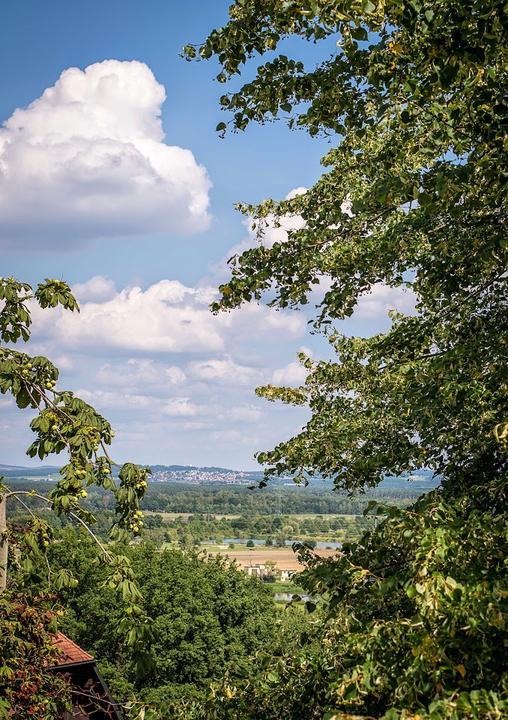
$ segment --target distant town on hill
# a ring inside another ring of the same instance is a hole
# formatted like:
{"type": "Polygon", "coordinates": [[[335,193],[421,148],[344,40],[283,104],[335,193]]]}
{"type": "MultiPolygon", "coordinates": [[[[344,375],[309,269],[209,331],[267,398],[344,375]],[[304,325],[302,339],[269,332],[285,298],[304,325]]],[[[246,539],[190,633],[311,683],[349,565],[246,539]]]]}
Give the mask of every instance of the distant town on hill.
{"type": "MultiPolygon", "coordinates": [[[[201,467],[189,465],[154,465],[150,467],[152,471],[151,481],[159,483],[182,483],[194,485],[205,485],[213,483],[236,485],[249,485],[256,484],[263,478],[263,471],[243,470],[236,470],[222,467],[208,466],[201,467]]],[[[7,478],[21,478],[42,481],[54,481],[58,479],[59,473],[59,467],[46,465],[31,467],[15,466],[0,464],[0,476],[7,478]]],[[[385,488],[392,488],[407,487],[409,483],[413,486],[421,486],[423,490],[428,490],[438,485],[439,481],[430,470],[422,469],[411,475],[409,474],[398,477],[386,477],[381,484],[385,488]]],[[[269,481],[273,484],[294,485],[292,477],[288,475],[269,481]]],[[[332,486],[332,482],[317,476],[309,480],[312,485],[332,486]]]]}

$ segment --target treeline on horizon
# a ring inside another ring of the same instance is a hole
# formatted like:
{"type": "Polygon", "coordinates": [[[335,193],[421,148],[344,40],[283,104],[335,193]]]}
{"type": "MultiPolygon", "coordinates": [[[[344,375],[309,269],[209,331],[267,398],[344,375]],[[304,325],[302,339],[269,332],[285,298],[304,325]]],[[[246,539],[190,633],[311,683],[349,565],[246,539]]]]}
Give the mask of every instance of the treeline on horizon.
{"type": "MultiPolygon", "coordinates": [[[[408,484],[397,487],[379,487],[352,495],[345,492],[332,492],[325,486],[294,487],[281,485],[259,489],[251,489],[243,485],[238,486],[219,484],[194,485],[181,483],[150,483],[141,508],[145,511],[202,514],[264,515],[279,514],[330,514],[361,515],[372,500],[399,506],[404,506],[422,494],[422,484],[408,484]]],[[[88,490],[87,504],[92,510],[112,508],[110,496],[100,488],[93,487],[88,490]]],[[[22,490],[41,491],[41,483],[28,479],[12,479],[10,484],[22,490]]],[[[44,487],[52,487],[55,483],[49,481],[44,483],[44,487]]]]}

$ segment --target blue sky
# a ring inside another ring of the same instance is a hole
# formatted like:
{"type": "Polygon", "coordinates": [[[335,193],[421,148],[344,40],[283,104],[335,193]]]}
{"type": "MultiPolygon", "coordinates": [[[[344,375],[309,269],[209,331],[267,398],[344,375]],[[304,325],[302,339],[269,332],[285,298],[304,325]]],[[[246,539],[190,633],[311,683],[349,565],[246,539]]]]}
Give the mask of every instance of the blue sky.
{"type": "MultiPolygon", "coordinates": [[[[131,0],[81,3],[4,0],[0,33],[0,64],[3,70],[0,112],[0,230],[1,272],[35,283],[46,276],[65,278],[75,289],[83,308],[80,317],[66,317],[61,313],[35,314],[33,351],[46,354],[62,368],[62,384],[89,399],[112,421],[118,432],[114,452],[119,459],[151,463],[217,464],[238,467],[254,467],[253,453],[295,433],[305,420],[306,410],[281,407],[255,398],[254,387],[264,382],[299,383],[304,376],[294,357],[302,346],[317,355],[327,352],[323,343],[307,335],[306,318],[298,313],[277,313],[257,306],[215,319],[206,310],[215,285],[225,276],[224,260],[236,246],[245,247],[255,242],[233,205],[237,200],[256,201],[268,196],[283,197],[293,189],[310,186],[320,174],[319,160],[328,145],[277,123],[218,138],[214,127],[223,118],[217,99],[225,89],[214,81],[214,63],[187,63],[178,56],[184,43],[203,40],[209,30],[225,21],[228,2],[199,0],[135,2],[131,0]]],[[[0,399],[0,462],[25,464],[24,450],[30,441],[29,416],[0,399]]],[[[386,288],[374,288],[346,330],[365,334],[386,325],[387,308],[408,301],[386,288]]],[[[298,54],[312,67],[322,50],[293,41],[286,50],[298,54]]]]}

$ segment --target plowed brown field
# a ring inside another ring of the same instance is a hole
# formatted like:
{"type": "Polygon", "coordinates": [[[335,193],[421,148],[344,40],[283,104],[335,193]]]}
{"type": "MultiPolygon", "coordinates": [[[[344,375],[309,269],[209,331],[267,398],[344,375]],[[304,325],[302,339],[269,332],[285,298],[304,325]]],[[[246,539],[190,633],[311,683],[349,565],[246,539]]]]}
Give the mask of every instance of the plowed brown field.
{"type": "MultiPolygon", "coordinates": [[[[303,568],[293,550],[289,548],[262,549],[264,550],[255,549],[237,550],[228,549],[217,551],[213,551],[214,554],[227,555],[231,560],[235,560],[241,567],[247,567],[256,564],[263,564],[267,562],[273,562],[279,570],[299,571],[303,568]]],[[[325,549],[318,549],[316,552],[323,557],[328,557],[334,554],[337,550],[325,549]]]]}

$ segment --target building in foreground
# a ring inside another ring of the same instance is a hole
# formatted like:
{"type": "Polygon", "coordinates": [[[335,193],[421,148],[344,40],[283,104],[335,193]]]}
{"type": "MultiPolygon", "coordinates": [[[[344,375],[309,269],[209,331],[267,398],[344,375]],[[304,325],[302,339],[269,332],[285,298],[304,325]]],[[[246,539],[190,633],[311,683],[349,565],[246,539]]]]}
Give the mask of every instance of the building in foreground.
{"type": "Polygon", "coordinates": [[[60,720],[123,720],[120,706],[114,702],[104,681],[98,671],[95,659],[61,632],[55,636],[55,645],[58,651],[58,655],[53,665],[49,666],[51,671],[60,675],[70,684],[72,693],[72,710],[65,713],[60,720]]]}

